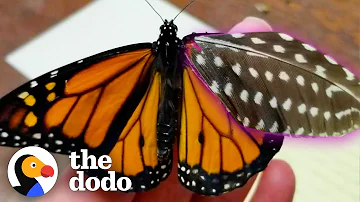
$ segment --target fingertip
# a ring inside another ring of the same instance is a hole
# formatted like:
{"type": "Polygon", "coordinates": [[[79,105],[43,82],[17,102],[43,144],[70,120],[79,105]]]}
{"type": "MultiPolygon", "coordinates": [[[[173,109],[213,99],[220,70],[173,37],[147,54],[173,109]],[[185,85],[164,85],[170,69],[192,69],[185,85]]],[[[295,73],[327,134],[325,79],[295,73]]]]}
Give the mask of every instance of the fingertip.
{"type": "Polygon", "coordinates": [[[61,202],[65,201],[70,202],[84,202],[88,201],[95,202],[109,202],[114,200],[114,197],[122,201],[120,202],[129,202],[133,200],[135,193],[124,193],[119,191],[111,192],[105,192],[100,189],[96,191],[72,191],[69,186],[69,182],[71,178],[77,175],[75,170],[74,170],[69,166],[64,170],[62,174],[58,179],[54,187],[45,195],[41,198],[40,202],[50,201],[57,202],[61,202]]]}
{"type": "Polygon", "coordinates": [[[270,168],[268,172],[271,172],[272,175],[275,175],[274,178],[278,178],[281,176],[288,176],[288,181],[292,183],[295,183],[295,175],[293,170],[290,165],[286,162],[282,160],[273,160],[269,165],[270,168]]]}
{"type": "Polygon", "coordinates": [[[258,187],[254,195],[252,202],[274,201],[281,202],[288,202],[292,201],[295,191],[295,186],[296,182],[295,175],[290,165],[284,161],[280,160],[273,160],[268,166],[264,172],[262,176],[258,187]]]}
{"type": "Polygon", "coordinates": [[[270,163],[269,167],[270,167],[264,174],[267,180],[273,184],[278,184],[276,185],[286,187],[290,190],[295,190],[295,186],[296,182],[295,174],[293,170],[290,165],[286,162],[282,160],[275,160],[270,163]]]}
{"type": "Polygon", "coordinates": [[[257,32],[267,32],[272,31],[272,29],[270,25],[264,20],[260,18],[250,16],[248,17],[247,17],[241,22],[234,26],[229,32],[230,33],[236,33],[257,32]]]}

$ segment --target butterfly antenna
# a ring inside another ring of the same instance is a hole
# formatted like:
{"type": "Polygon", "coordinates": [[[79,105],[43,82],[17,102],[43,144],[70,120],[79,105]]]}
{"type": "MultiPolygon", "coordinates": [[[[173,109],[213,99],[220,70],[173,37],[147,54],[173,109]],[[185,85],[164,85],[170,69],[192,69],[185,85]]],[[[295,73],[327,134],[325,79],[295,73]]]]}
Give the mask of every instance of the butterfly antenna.
{"type": "Polygon", "coordinates": [[[145,0],[148,4],[154,11],[161,19],[164,23],[164,21],[163,18],[161,16],[154,8],[147,0],[145,0]]]}
{"type": "Polygon", "coordinates": [[[177,17],[177,15],[178,17],[180,13],[181,13],[189,6],[194,2],[196,1],[194,0],[190,1],[178,14],[174,17],[174,19],[173,20],[174,22],[177,17]]]}

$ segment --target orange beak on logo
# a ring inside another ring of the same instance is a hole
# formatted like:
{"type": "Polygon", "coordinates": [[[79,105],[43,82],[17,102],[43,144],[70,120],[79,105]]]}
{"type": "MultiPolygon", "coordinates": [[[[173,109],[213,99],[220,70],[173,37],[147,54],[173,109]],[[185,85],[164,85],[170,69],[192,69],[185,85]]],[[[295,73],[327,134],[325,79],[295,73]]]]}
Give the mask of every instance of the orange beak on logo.
{"type": "Polygon", "coordinates": [[[48,177],[52,177],[54,174],[54,169],[50,166],[47,165],[45,166],[41,169],[41,175],[46,178],[48,177]]]}

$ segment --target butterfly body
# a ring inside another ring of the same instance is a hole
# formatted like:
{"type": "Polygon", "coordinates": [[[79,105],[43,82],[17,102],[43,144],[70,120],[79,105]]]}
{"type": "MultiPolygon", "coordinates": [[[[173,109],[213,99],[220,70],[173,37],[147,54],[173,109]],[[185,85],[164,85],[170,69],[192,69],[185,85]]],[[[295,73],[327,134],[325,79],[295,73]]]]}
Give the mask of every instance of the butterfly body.
{"type": "Polygon", "coordinates": [[[163,25],[160,28],[160,32],[159,39],[154,44],[154,51],[157,55],[157,59],[162,63],[158,64],[158,68],[154,68],[161,74],[161,80],[164,81],[161,87],[161,98],[159,106],[157,130],[158,144],[158,158],[160,159],[169,158],[172,154],[171,152],[175,138],[179,129],[179,114],[181,110],[179,103],[181,103],[182,87],[182,68],[179,64],[179,58],[182,53],[180,50],[183,45],[182,40],[177,37],[177,27],[173,22],[165,20],[163,25]]]}
{"type": "MultiPolygon", "coordinates": [[[[131,192],[147,191],[156,187],[169,176],[173,163],[173,148],[177,139],[178,153],[178,179],[183,186],[192,191],[204,195],[218,195],[243,186],[255,174],[265,169],[268,163],[281,148],[285,134],[297,134],[305,136],[339,136],[360,126],[359,79],[335,62],[308,45],[282,33],[210,34],[206,33],[190,34],[181,40],[177,36],[177,27],[173,21],[164,21],[157,41],[126,46],[103,52],[56,69],[27,83],[0,99],[0,144],[4,146],[19,147],[33,145],[42,147],[53,152],[67,155],[87,148],[90,154],[98,156],[105,154],[112,158],[111,170],[116,172],[116,178],[127,176],[132,182],[131,192]],[[290,89],[284,93],[283,85],[290,89]]],[[[105,177],[109,174],[104,170],[85,170],[91,177],[105,177]]]]}

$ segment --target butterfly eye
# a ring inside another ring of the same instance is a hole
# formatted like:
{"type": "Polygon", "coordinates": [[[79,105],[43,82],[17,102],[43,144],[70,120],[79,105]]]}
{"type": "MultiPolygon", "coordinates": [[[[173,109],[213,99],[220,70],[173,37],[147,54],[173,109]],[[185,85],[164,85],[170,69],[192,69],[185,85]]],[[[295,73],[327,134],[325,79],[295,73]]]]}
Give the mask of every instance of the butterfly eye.
{"type": "Polygon", "coordinates": [[[33,162],[30,164],[31,168],[35,168],[36,167],[36,163],[34,162],[33,162]]]}

